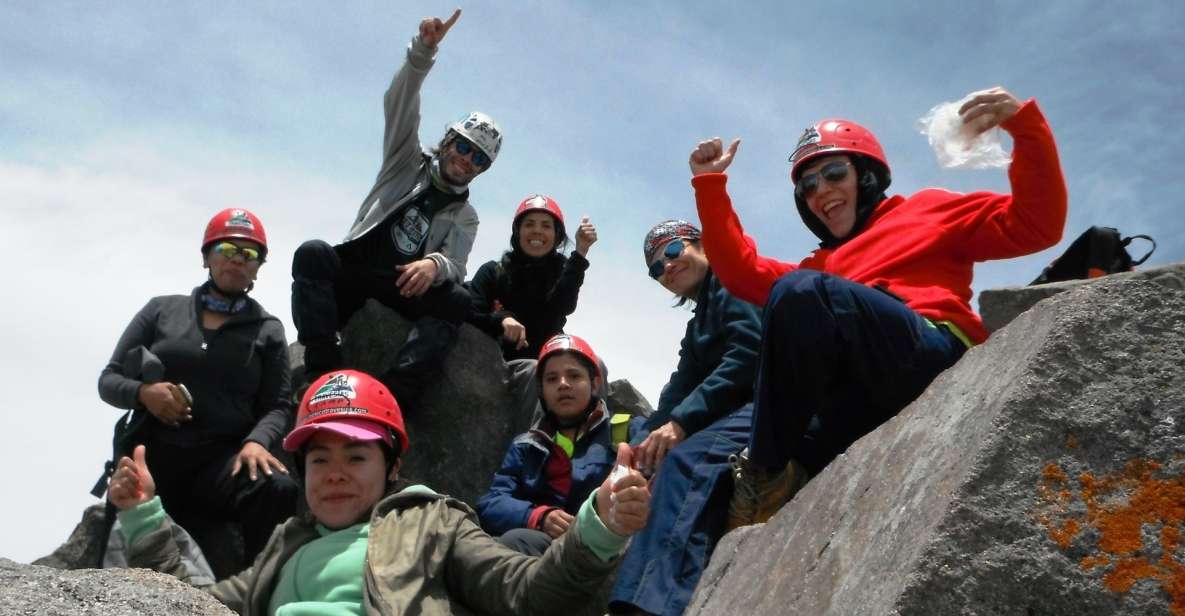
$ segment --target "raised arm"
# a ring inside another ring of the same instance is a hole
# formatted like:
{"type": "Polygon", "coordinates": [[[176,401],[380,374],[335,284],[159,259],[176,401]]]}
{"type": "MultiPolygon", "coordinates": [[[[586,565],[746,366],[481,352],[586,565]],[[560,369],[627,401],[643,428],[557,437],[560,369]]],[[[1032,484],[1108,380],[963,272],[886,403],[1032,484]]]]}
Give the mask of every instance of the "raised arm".
{"type": "Polygon", "coordinates": [[[1061,239],[1068,210],[1068,194],[1053,135],[1048,123],[1033,99],[1021,103],[1008,91],[998,87],[972,94],[960,111],[965,123],[973,125],[981,132],[998,126],[1008,132],[1013,140],[1012,160],[1008,173],[1012,191],[1010,195],[991,195],[966,227],[973,230],[960,247],[974,261],[1016,257],[1051,247],[1061,239]]]}
{"type": "Polygon", "coordinates": [[[405,62],[397,72],[384,96],[384,108],[385,122],[383,146],[383,163],[380,176],[389,169],[402,167],[420,155],[421,149],[418,133],[420,118],[420,92],[422,84],[433,64],[438,45],[460,16],[461,12],[458,8],[446,22],[434,17],[424,19],[420,24],[418,34],[412,40],[407,50],[405,62]]]}
{"type": "Polygon", "coordinates": [[[739,139],[734,140],[725,150],[719,137],[699,143],[688,160],[693,176],[692,180],[702,231],[701,241],[714,272],[732,295],[759,306],[764,305],[773,284],[781,275],[797,267],[758,255],[754,241],[746,235],[733,208],[726,188],[727,178],[724,172],[732,162],[740,143],[739,139]]]}

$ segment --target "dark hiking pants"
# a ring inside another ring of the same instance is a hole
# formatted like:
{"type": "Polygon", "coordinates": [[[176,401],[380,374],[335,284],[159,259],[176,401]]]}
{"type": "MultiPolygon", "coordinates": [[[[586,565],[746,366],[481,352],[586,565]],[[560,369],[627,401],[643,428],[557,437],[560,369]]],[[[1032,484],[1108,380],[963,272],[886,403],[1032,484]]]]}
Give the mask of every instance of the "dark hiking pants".
{"type": "Polygon", "coordinates": [[[762,342],[754,404],[753,426],[749,442],[750,458],[769,469],[783,468],[793,456],[814,475],[857,439],[895,415],[919,395],[938,374],[955,363],[967,348],[947,327],[932,324],[889,293],[828,274],[802,268],[780,278],[773,287],[763,314],[762,342]]]}

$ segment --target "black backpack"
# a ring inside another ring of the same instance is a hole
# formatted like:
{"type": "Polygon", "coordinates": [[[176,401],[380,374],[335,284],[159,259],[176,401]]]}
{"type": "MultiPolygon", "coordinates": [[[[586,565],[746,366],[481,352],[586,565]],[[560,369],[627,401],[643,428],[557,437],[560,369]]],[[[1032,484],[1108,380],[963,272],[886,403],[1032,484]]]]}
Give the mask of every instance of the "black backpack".
{"type": "Polygon", "coordinates": [[[1121,236],[1116,228],[1092,226],[1074,240],[1064,253],[1055,259],[1030,285],[1070,280],[1093,278],[1113,273],[1129,271],[1146,261],[1156,249],[1156,243],[1152,238],[1146,235],[1121,236]],[[1136,238],[1146,240],[1152,244],[1149,249],[1139,260],[1133,260],[1126,248],[1136,238]]]}

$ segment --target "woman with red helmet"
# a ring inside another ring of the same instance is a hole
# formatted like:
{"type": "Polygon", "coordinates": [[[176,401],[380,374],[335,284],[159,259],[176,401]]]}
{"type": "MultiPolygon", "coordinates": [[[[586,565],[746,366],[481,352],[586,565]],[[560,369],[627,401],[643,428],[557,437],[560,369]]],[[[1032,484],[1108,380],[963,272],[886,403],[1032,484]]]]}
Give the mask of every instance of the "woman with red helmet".
{"type": "Polygon", "coordinates": [[[519,204],[512,221],[511,249],[505,252],[500,260],[486,262],[466,285],[473,300],[468,321],[501,343],[504,358],[507,362],[507,382],[513,398],[513,415],[538,421],[541,414],[535,389],[535,361],[545,341],[562,332],[568,316],[575,311],[585,272],[589,266],[588,250],[597,240],[596,228],[585,216],[576,230],[574,250],[566,256],[561,252],[568,242],[563,211],[551,196],[536,194],[528,197],[519,204]]]}
{"type": "MultiPolygon", "coordinates": [[[[303,470],[308,513],[288,520],[278,529],[251,568],[205,589],[237,613],[382,613],[386,614],[555,613],[557,601],[576,606],[589,598],[612,571],[629,538],[647,522],[649,494],[645,481],[636,471],[598,483],[580,504],[569,529],[545,557],[531,557],[511,550],[481,531],[470,507],[421,485],[395,489],[401,459],[410,444],[398,404],[384,384],[362,372],[345,370],[326,373],[311,384],[301,402],[295,429],[284,439],[284,447],[295,454],[303,470]]],[[[179,551],[157,492],[160,487],[145,463],[146,451],[141,445],[131,457],[123,457],[109,489],[128,542],[131,565],[149,566],[189,581],[194,579],[178,562],[179,551]]],[[[630,449],[622,445],[616,463],[630,466],[630,449]]]]}
{"type": "Polygon", "coordinates": [[[576,230],[574,250],[566,257],[561,251],[567,244],[564,214],[553,197],[537,194],[528,197],[519,204],[512,222],[511,247],[499,261],[490,261],[481,266],[467,286],[474,299],[474,309],[468,321],[502,342],[503,354],[507,360],[536,358],[545,341],[563,330],[567,317],[576,309],[580,287],[589,264],[587,251],[597,240],[596,228],[585,216],[576,230]]]}
{"type": "Polygon", "coordinates": [[[612,470],[615,452],[610,414],[599,392],[604,378],[600,361],[589,344],[580,337],[560,333],[543,344],[538,359],[538,397],[544,410],[528,431],[514,439],[488,491],[479,501],[477,506],[483,529],[498,536],[503,544],[523,553],[538,555],[570,529],[581,505],[612,470]]]}
{"type": "Polygon", "coordinates": [[[726,191],[726,171],[737,150],[739,139],[725,149],[718,138],[700,143],[689,158],[705,249],[724,285],[740,298],[764,307],[762,345],[749,446],[734,459],[734,493],[729,513],[731,527],[765,520],[774,513],[814,474],[859,437],[890,418],[920,394],[937,374],[955,363],[968,347],[985,341],[987,332],[969,304],[974,262],[1017,257],[1053,246],[1061,238],[1067,210],[1067,193],[1052,133],[1034,99],[1023,103],[1000,87],[971,94],[960,110],[964,122],[982,131],[998,126],[1010,133],[1015,143],[1009,175],[1013,193],[959,193],[929,188],[909,196],[886,196],[891,174],[883,149],[870,131],[848,120],[827,119],[805,130],[790,158],[795,203],[804,222],[820,239],[819,249],[796,265],[760,256],[752,239],[745,235],[726,191]]]}
{"type": "MultiPolygon", "coordinates": [[[[261,220],[248,210],[231,207],[216,214],[207,225],[201,244],[203,263],[208,272],[207,280],[189,294],[153,297],[126,328],[98,381],[100,398],[115,407],[132,410],[133,428],[125,438],[126,450],[139,443],[152,445],[153,456],[147,461],[156,475],[164,480],[160,496],[181,524],[195,534],[208,553],[212,537],[204,538],[202,531],[210,520],[234,520],[242,524],[246,562],[250,562],[265,543],[274,526],[293,513],[298,491],[282,463],[271,453],[291,421],[290,381],[286,340],[282,324],[248,295],[266,258],[268,242],[261,220]]],[[[214,563],[218,575],[232,574],[242,563],[214,563]]]]}

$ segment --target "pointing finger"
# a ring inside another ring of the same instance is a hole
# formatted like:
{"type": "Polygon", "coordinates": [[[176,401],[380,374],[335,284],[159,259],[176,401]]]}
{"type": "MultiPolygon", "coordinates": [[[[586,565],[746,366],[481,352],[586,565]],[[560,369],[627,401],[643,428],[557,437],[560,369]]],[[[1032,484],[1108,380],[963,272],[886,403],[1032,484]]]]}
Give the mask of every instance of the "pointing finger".
{"type": "Polygon", "coordinates": [[[444,22],[442,26],[443,30],[439,32],[442,35],[446,33],[456,22],[459,18],[462,12],[460,8],[457,8],[451,16],[444,22]]]}

